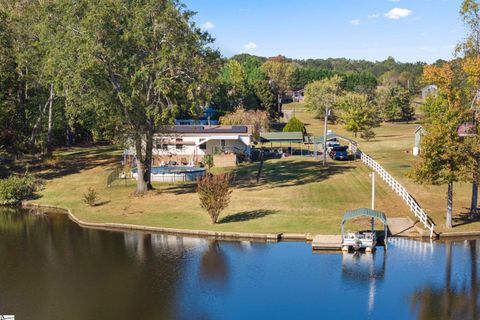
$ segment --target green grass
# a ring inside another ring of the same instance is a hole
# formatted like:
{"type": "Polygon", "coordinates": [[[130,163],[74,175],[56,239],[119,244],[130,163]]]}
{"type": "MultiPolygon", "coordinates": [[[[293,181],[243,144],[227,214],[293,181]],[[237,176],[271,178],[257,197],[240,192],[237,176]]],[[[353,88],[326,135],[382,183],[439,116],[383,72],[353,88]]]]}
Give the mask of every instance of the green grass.
{"type": "MultiPolygon", "coordinates": [[[[431,216],[437,225],[435,230],[442,231],[480,231],[480,221],[469,221],[465,219],[470,206],[471,188],[471,183],[458,183],[454,185],[454,228],[450,230],[445,229],[446,194],[447,188],[443,186],[421,185],[414,182],[408,175],[416,159],[412,153],[414,142],[414,132],[419,127],[419,123],[383,123],[380,128],[375,128],[376,138],[370,141],[366,141],[356,138],[359,143],[359,148],[371,156],[378,162],[400,182],[404,185],[420,204],[430,217],[431,216]]],[[[314,118],[310,112],[306,111],[303,104],[296,104],[295,108],[297,117],[306,124],[307,131],[318,136],[323,135],[323,121],[314,118]]],[[[352,134],[344,130],[341,125],[329,125],[329,129],[342,135],[353,138],[352,134]]],[[[293,105],[288,107],[293,110],[293,105]]]]}
{"type": "MultiPolygon", "coordinates": [[[[77,149],[56,153],[62,175],[56,174],[54,178],[46,180],[45,190],[39,192],[39,198],[34,202],[69,207],[80,219],[91,222],[112,222],[176,228],[248,232],[286,232],[335,234],[339,232],[341,218],[345,210],[370,206],[370,182],[367,169],[359,163],[336,163],[324,169],[319,162],[305,157],[293,157],[265,162],[264,171],[260,183],[256,183],[255,178],[258,164],[243,165],[236,168],[221,169],[235,171],[234,189],[230,206],[220,217],[220,223],[212,226],[207,215],[200,207],[194,184],[155,184],[156,190],[143,197],[134,197],[135,181],[128,181],[126,187],[123,181],[119,181],[109,188],[105,186],[108,173],[113,166],[113,162],[104,159],[116,158],[115,151],[110,148],[99,147],[94,149],[77,149]],[[94,207],[86,206],[80,199],[89,187],[95,188],[99,194],[101,205],[94,207]],[[71,173],[65,168],[78,165],[78,169],[71,173]],[[90,162],[95,160],[96,166],[89,165],[85,167],[82,161],[90,162]]],[[[377,207],[381,210],[399,215],[406,214],[405,209],[396,211],[395,206],[401,204],[395,196],[383,187],[379,187],[377,207]]],[[[48,168],[42,175],[49,177],[56,168],[48,168]]],[[[353,224],[348,227],[354,229],[361,227],[353,224]]]]}
{"type": "MultiPolygon", "coordinates": [[[[121,152],[111,147],[61,149],[55,153],[55,160],[40,165],[36,169],[46,182],[45,189],[39,192],[39,197],[35,202],[69,207],[80,219],[91,222],[112,222],[175,228],[246,232],[281,232],[339,234],[342,215],[346,210],[370,206],[371,189],[369,174],[370,170],[360,162],[330,162],[329,168],[322,167],[320,161],[305,157],[292,157],[266,162],[260,183],[256,183],[255,178],[258,164],[241,165],[235,168],[214,168],[215,171],[234,171],[236,178],[234,185],[231,204],[220,217],[220,223],[212,225],[207,215],[200,207],[194,184],[155,184],[156,190],[141,198],[134,197],[135,181],[117,182],[110,188],[105,187],[109,171],[119,162],[121,152]],[[91,186],[99,192],[101,205],[94,207],[87,206],[81,201],[83,193],[91,186]]],[[[436,231],[444,231],[444,215],[446,203],[444,186],[424,186],[414,183],[407,175],[415,159],[411,153],[417,124],[384,124],[375,130],[377,137],[369,142],[358,139],[360,148],[372,156],[380,163],[407,188],[437,224],[436,231]]],[[[376,197],[376,209],[384,211],[388,217],[399,216],[412,216],[404,202],[384,183],[377,178],[376,197]]],[[[462,224],[461,215],[469,204],[470,184],[456,184],[455,189],[455,221],[457,225],[452,231],[480,230],[480,222],[462,224]]],[[[307,125],[307,131],[320,136],[323,131],[323,123],[304,110],[303,104],[296,104],[296,116],[307,125]]],[[[332,125],[331,129],[343,135],[353,137],[338,125],[332,125]]],[[[347,227],[353,229],[364,227],[353,225],[347,227]]]]}

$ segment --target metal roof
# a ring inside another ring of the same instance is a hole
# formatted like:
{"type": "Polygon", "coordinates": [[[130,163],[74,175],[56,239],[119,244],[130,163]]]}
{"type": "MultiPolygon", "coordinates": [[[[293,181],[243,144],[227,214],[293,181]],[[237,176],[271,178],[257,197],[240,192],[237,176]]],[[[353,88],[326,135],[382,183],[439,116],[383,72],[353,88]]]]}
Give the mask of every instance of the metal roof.
{"type": "Polygon", "coordinates": [[[209,134],[226,133],[249,134],[249,126],[243,125],[235,125],[231,126],[221,125],[177,125],[168,127],[166,131],[171,133],[186,134],[209,134]]]}
{"type": "Polygon", "coordinates": [[[265,133],[260,133],[260,141],[263,142],[295,142],[300,143],[304,141],[304,136],[302,132],[263,132],[265,133]]]}
{"type": "MultiPolygon", "coordinates": [[[[345,140],[350,142],[351,143],[356,143],[356,141],[347,137],[339,135],[333,132],[327,134],[327,141],[333,140],[337,138],[345,140]]],[[[322,136],[318,137],[314,137],[312,140],[313,143],[318,144],[323,144],[324,138],[325,137],[322,136]]]]}
{"type": "Polygon", "coordinates": [[[343,217],[342,222],[342,224],[349,220],[364,216],[369,217],[371,217],[379,220],[382,221],[385,226],[388,225],[386,216],[383,212],[374,210],[367,208],[362,208],[358,209],[352,210],[346,212],[343,217]]]}

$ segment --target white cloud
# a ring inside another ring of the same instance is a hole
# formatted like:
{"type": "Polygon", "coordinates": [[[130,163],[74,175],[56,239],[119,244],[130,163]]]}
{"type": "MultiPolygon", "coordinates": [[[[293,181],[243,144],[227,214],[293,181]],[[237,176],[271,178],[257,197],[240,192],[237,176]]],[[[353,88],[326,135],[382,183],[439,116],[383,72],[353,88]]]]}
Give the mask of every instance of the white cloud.
{"type": "Polygon", "coordinates": [[[400,0],[389,0],[392,2],[400,2],[400,0]]]}
{"type": "Polygon", "coordinates": [[[202,24],[202,28],[205,30],[210,30],[214,28],[215,26],[211,21],[207,21],[202,24]]]}
{"type": "Polygon", "coordinates": [[[367,17],[370,19],[378,18],[380,15],[379,13],[375,13],[373,14],[369,14],[367,17]]]}
{"type": "Polygon", "coordinates": [[[357,20],[351,20],[350,23],[351,25],[358,26],[360,24],[360,20],[356,19],[357,20]]]}
{"type": "Polygon", "coordinates": [[[256,48],[257,48],[257,44],[253,42],[250,41],[250,42],[244,45],[243,47],[248,50],[252,50],[256,48]]]}
{"type": "Polygon", "coordinates": [[[384,14],[384,16],[390,19],[397,20],[401,18],[404,18],[412,14],[412,11],[408,9],[402,8],[394,8],[384,14]]]}

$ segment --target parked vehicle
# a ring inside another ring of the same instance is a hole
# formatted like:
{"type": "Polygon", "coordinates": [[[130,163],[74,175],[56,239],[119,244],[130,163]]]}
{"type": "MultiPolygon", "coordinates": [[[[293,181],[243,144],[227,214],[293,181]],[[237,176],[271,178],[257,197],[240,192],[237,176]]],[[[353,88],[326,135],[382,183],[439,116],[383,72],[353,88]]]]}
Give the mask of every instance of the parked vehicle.
{"type": "Polygon", "coordinates": [[[330,150],[332,147],[341,146],[339,142],[337,141],[327,141],[326,146],[327,146],[327,150],[330,150]]]}
{"type": "Polygon", "coordinates": [[[334,146],[330,148],[329,152],[329,156],[334,160],[347,160],[348,156],[348,154],[347,152],[348,146],[334,146]]]}

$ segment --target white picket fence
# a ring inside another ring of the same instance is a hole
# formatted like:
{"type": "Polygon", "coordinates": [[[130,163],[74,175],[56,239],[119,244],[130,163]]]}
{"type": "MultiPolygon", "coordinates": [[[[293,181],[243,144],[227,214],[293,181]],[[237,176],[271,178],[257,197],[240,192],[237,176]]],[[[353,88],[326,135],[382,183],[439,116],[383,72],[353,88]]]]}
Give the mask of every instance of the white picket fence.
{"type": "Polygon", "coordinates": [[[377,162],[369,156],[358,149],[356,145],[352,144],[351,143],[350,147],[353,152],[357,155],[361,154],[361,159],[365,164],[371,168],[403,199],[417,218],[423,223],[424,227],[430,231],[430,238],[434,237],[433,236],[434,230],[434,224],[433,222],[406,189],[377,162]]]}

